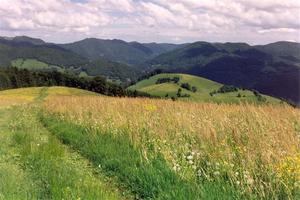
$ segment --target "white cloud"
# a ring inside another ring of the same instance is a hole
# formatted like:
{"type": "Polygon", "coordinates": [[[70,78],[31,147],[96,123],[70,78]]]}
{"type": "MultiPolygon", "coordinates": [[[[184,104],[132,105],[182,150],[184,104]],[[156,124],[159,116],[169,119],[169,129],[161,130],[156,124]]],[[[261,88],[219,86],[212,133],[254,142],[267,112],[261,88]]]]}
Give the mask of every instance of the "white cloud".
{"type": "Polygon", "coordinates": [[[277,40],[291,40],[300,41],[300,0],[294,0],[178,0],[87,0],[83,1],[59,0],[0,0],[0,34],[9,36],[20,34],[44,38],[51,41],[60,42],[69,42],[89,36],[94,37],[117,38],[129,40],[173,42],[188,42],[197,40],[220,41],[238,41],[254,43],[265,43],[277,40]]]}

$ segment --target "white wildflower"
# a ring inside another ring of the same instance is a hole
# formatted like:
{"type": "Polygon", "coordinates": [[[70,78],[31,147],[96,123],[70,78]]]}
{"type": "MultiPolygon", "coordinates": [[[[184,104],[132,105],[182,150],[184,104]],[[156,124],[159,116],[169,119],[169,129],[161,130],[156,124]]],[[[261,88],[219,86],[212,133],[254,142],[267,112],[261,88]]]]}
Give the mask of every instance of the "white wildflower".
{"type": "Polygon", "coordinates": [[[193,156],[192,155],[188,155],[190,156],[187,156],[187,160],[193,160],[193,156]]]}
{"type": "Polygon", "coordinates": [[[197,172],[197,176],[200,177],[202,176],[202,171],[199,169],[197,172]]]}
{"type": "Polygon", "coordinates": [[[250,176],[247,180],[247,184],[251,185],[255,182],[254,181],[250,176]]]}
{"type": "Polygon", "coordinates": [[[215,171],[213,174],[216,176],[219,176],[220,174],[220,172],[219,171],[215,171]]]}

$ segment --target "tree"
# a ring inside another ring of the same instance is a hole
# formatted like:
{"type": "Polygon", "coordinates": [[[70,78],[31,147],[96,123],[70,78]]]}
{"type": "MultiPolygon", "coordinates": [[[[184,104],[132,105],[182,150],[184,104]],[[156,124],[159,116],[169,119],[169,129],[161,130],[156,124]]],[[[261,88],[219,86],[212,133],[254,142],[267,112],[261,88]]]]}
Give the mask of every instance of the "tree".
{"type": "Polygon", "coordinates": [[[234,86],[228,85],[224,85],[216,92],[218,93],[222,93],[237,92],[238,90],[238,88],[234,86]]]}
{"type": "Polygon", "coordinates": [[[0,89],[6,89],[11,87],[11,82],[9,78],[6,74],[2,73],[0,73],[0,89]]]}
{"type": "Polygon", "coordinates": [[[197,87],[193,86],[192,87],[192,92],[195,92],[193,93],[197,92],[197,87]]]}
{"type": "Polygon", "coordinates": [[[181,97],[181,94],[182,90],[183,89],[179,88],[176,95],[178,96],[176,97],[181,97]]]}
{"type": "Polygon", "coordinates": [[[181,87],[190,91],[191,89],[191,85],[188,83],[183,83],[182,82],[181,87]]]}
{"type": "Polygon", "coordinates": [[[175,81],[173,82],[177,84],[180,80],[180,78],[179,77],[175,77],[171,80],[175,81]]]}

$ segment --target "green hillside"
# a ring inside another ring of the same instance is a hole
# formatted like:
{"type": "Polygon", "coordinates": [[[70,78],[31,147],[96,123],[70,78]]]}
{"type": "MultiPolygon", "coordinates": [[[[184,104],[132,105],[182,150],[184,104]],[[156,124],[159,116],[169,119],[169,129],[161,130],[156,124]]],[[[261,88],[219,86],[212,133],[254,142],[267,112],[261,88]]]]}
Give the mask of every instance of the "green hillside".
{"type": "Polygon", "coordinates": [[[134,85],[129,87],[130,90],[135,90],[148,93],[149,94],[155,96],[171,98],[178,98],[182,100],[203,101],[203,102],[232,103],[246,102],[257,103],[267,102],[272,103],[278,103],[281,101],[269,96],[257,94],[259,95],[255,95],[252,91],[239,89],[236,91],[222,93],[217,91],[225,85],[200,77],[184,74],[160,74],[141,81],[134,85]],[[178,84],[173,81],[157,84],[158,80],[168,79],[168,78],[172,79],[177,76],[179,79],[178,84]],[[184,88],[181,85],[187,82],[191,88],[193,87],[197,88],[195,92],[184,88]],[[179,98],[177,94],[179,89],[181,89],[181,95],[179,98]]]}
{"type": "Polygon", "coordinates": [[[18,58],[20,59],[16,59],[11,62],[11,66],[21,69],[36,70],[56,70],[62,72],[64,72],[64,69],[61,67],[53,65],[48,64],[40,61],[36,59],[26,59],[18,58]]]}

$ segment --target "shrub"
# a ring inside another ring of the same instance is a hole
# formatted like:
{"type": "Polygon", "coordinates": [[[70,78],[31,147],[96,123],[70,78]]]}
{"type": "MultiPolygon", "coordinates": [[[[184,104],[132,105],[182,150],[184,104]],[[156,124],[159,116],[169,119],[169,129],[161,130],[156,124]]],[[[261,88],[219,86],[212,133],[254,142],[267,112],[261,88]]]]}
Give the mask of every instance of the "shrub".
{"type": "Polygon", "coordinates": [[[190,91],[191,89],[191,85],[188,83],[183,83],[182,82],[181,87],[190,91]]]}
{"type": "Polygon", "coordinates": [[[197,92],[197,87],[193,86],[192,87],[192,92],[195,92],[193,93],[197,92]]]}
{"type": "Polygon", "coordinates": [[[234,92],[238,91],[238,88],[234,86],[228,85],[224,85],[216,92],[219,93],[225,93],[234,92]]]}

